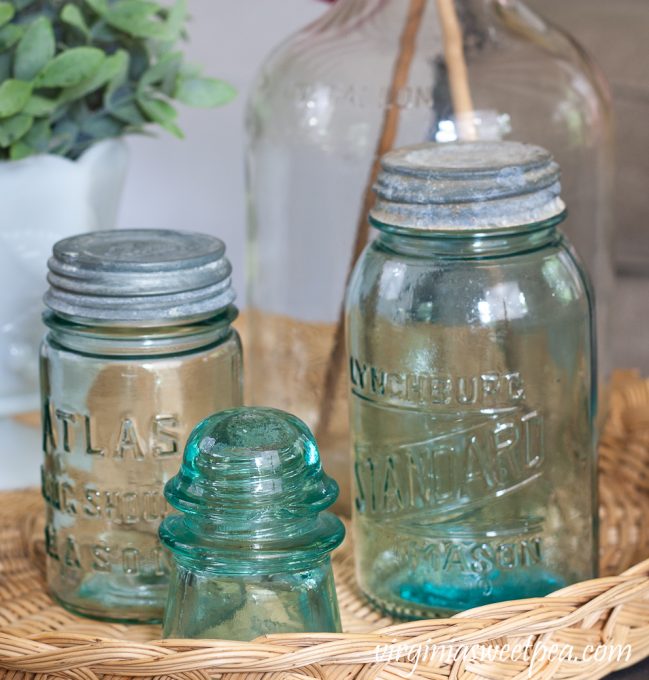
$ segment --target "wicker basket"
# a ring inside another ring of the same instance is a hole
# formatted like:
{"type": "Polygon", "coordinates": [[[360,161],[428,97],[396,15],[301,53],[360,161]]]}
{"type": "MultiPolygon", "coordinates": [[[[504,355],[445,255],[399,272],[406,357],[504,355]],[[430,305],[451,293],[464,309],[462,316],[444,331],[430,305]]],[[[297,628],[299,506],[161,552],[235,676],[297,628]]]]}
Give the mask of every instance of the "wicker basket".
{"type": "Polygon", "coordinates": [[[53,604],[45,590],[43,575],[42,504],[36,491],[0,494],[0,671],[6,679],[61,677],[82,680],[141,677],[198,680],[213,678],[256,680],[314,678],[336,680],[381,678],[387,680],[409,678],[474,680],[599,678],[649,656],[649,560],[615,576],[649,554],[649,383],[630,373],[617,373],[610,388],[608,415],[601,443],[602,578],[568,587],[547,597],[497,604],[469,611],[450,619],[396,624],[371,610],[356,593],[349,539],[334,559],[345,634],[273,635],[248,643],[222,641],[160,640],[157,627],[108,624],[78,618],[53,604]]]}

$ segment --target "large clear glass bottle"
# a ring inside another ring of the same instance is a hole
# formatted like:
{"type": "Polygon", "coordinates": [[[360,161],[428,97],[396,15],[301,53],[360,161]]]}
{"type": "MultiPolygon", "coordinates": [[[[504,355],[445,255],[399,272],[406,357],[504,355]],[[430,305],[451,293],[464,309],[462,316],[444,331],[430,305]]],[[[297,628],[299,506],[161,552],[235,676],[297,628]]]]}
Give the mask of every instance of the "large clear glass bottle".
{"type": "Polygon", "coordinates": [[[42,471],[43,494],[47,503],[46,545],[48,586],[55,599],[73,612],[98,618],[136,622],[161,620],[167,597],[169,570],[156,532],[168,509],[163,493],[164,484],[177,472],[185,442],[196,422],[216,411],[242,404],[241,342],[230,324],[236,318],[229,268],[222,242],[206,235],[152,230],[122,230],[87,234],[58,242],[51,260],[45,322],[49,328],[41,349],[41,379],[44,461],[42,471]]]}
{"type": "Polygon", "coordinates": [[[350,407],[354,463],[354,521],[357,576],[360,587],[377,606],[401,617],[444,616],[495,601],[542,596],[565,585],[595,576],[597,563],[595,418],[595,353],[592,299],[588,280],[564,235],[556,229],[566,216],[559,196],[558,167],[541,148],[508,142],[412,147],[386,155],[377,186],[378,200],[371,214],[377,237],[358,261],[347,296],[350,407]]]}
{"type": "Polygon", "coordinates": [[[247,306],[249,365],[247,388],[251,402],[271,405],[296,413],[315,430],[326,466],[341,485],[341,500],[348,500],[348,423],[343,361],[338,361],[336,379],[331,381],[331,353],[340,323],[341,306],[359,220],[364,218],[363,197],[388,111],[397,111],[394,146],[429,141],[453,141],[470,128],[481,139],[503,138],[538,144],[550,150],[562,167],[564,194],[572,215],[565,228],[595,283],[604,366],[608,300],[613,284],[610,241],[611,126],[607,91],[591,61],[571,38],[537,16],[518,0],[455,0],[454,7],[460,22],[473,112],[455,112],[437,0],[338,0],[326,14],[275,50],[262,69],[248,108],[250,219],[247,306]],[[412,31],[412,7],[423,9],[417,29],[412,31]],[[400,84],[391,98],[390,87],[395,82],[400,84]]]}

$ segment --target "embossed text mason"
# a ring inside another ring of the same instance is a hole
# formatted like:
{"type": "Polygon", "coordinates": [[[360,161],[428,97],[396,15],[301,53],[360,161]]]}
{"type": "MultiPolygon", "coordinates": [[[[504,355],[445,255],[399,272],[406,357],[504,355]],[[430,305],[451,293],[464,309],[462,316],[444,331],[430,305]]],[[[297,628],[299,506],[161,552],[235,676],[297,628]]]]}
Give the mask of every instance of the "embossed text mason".
{"type": "Polygon", "coordinates": [[[386,155],[377,184],[378,200],[370,216],[379,236],[367,247],[354,272],[347,296],[347,333],[353,450],[354,515],[358,582],[365,594],[382,609],[404,617],[445,615],[498,600],[537,596],[595,575],[597,554],[594,427],[595,403],[593,304],[589,285],[576,256],[557,227],[566,215],[560,196],[559,168],[542,148],[510,142],[477,142],[409,147],[386,155]]]}
{"type": "Polygon", "coordinates": [[[58,243],[51,258],[45,320],[49,330],[42,348],[41,368],[44,463],[41,484],[47,504],[46,548],[48,585],[54,597],[68,609],[94,617],[127,621],[160,621],[168,588],[168,565],[157,538],[158,527],[168,508],[163,493],[164,484],[176,473],[187,436],[196,423],[213,412],[241,404],[241,351],[238,337],[230,324],[236,316],[230,279],[231,269],[221,241],[206,235],[152,230],[125,230],[85,234],[58,243]]]}

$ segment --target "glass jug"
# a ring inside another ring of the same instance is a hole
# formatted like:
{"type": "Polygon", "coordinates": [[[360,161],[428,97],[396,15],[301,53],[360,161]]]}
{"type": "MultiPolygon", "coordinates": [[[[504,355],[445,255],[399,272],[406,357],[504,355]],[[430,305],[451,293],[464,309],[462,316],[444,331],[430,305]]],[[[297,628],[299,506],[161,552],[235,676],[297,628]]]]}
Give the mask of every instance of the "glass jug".
{"type": "Polygon", "coordinates": [[[353,262],[365,244],[373,159],[390,148],[425,141],[450,142],[460,139],[508,139],[538,144],[550,150],[562,168],[563,194],[572,214],[566,230],[593,280],[597,296],[599,335],[606,370],[607,309],[613,281],[610,247],[611,124],[607,89],[593,63],[572,39],[540,18],[519,0],[456,0],[451,6],[459,31],[448,26],[448,3],[443,0],[340,0],[322,17],[277,48],[262,69],[248,107],[248,173],[250,204],[247,306],[248,338],[248,400],[294,412],[315,431],[325,465],[341,486],[341,502],[349,507],[349,432],[341,314],[342,298],[353,262]],[[464,106],[458,105],[458,61],[445,56],[456,47],[466,67],[464,106]]]}

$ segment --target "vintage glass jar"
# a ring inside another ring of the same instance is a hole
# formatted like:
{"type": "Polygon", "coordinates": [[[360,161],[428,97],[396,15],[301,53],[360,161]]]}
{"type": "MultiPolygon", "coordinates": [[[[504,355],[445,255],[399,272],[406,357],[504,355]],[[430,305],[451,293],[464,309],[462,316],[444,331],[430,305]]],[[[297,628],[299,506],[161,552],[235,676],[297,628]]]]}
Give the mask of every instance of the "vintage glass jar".
{"type": "MultiPolygon", "coordinates": [[[[535,14],[520,0],[453,0],[462,31],[459,47],[466,61],[472,110],[456,111],[438,0],[338,0],[328,12],[275,50],[262,69],[248,106],[250,208],[247,319],[249,331],[247,385],[249,401],[295,412],[315,431],[327,469],[341,483],[341,500],[349,502],[348,471],[349,439],[343,353],[333,347],[340,337],[342,301],[359,228],[368,213],[362,202],[383,129],[393,130],[392,146],[467,138],[469,127],[479,139],[508,139],[538,144],[550,150],[562,167],[564,194],[572,215],[565,228],[597,288],[598,326],[606,328],[608,301],[612,290],[611,207],[612,140],[608,93],[596,67],[574,40],[535,14]]],[[[602,331],[599,338],[604,346],[608,335],[602,331]]]]}
{"type": "Polygon", "coordinates": [[[230,280],[231,270],[222,241],[204,234],[151,230],[121,230],[85,234],[58,242],[49,263],[46,323],[49,329],[41,349],[41,379],[44,461],[41,480],[47,505],[46,545],[48,586],[55,599],[71,611],[99,618],[127,621],[161,621],[168,588],[168,567],[158,540],[158,525],[168,510],[162,487],[178,470],[185,441],[197,421],[218,410],[242,403],[241,343],[231,324],[237,315],[230,280]]]}
{"type": "Polygon", "coordinates": [[[351,424],[353,447],[354,518],[357,578],[362,591],[380,608],[403,617],[443,616],[495,601],[541,596],[568,584],[595,576],[597,564],[595,414],[596,407],[593,302],[588,280],[564,234],[557,228],[566,216],[560,194],[558,166],[543,148],[511,142],[479,142],[462,144],[413,146],[385,155],[370,220],[378,233],[355,267],[346,302],[351,424]]]}

